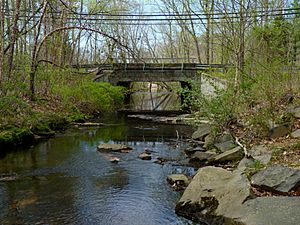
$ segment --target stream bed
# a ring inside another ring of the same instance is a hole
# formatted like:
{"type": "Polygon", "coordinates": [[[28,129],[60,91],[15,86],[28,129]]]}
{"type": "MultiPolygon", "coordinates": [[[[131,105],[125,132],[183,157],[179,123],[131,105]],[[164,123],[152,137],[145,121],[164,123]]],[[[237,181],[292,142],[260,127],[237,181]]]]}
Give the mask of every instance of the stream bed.
{"type": "Polygon", "coordinates": [[[173,191],[167,183],[166,176],[172,173],[185,173],[191,175],[195,172],[193,168],[178,165],[178,161],[185,158],[183,150],[186,144],[180,141],[181,138],[188,137],[193,131],[191,127],[180,125],[170,125],[145,122],[134,119],[124,119],[113,125],[95,128],[80,127],[71,129],[48,140],[44,140],[33,146],[22,148],[9,152],[0,158],[0,176],[9,178],[0,182],[0,224],[83,224],[120,225],[195,224],[175,214],[175,205],[181,194],[173,191]],[[125,144],[132,147],[133,151],[129,153],[105,153],[97,151],[97,145],[104,142],[125,144]],[[152,160],[146,161],[139,159],[138,155],[146,149],[153,151],[152,160]],[[162,165],[154,163],[157,157],[167,157],[179,160],[162,165]],[[108,156],[117,156],[122,160],[117,164],[109,163],[108,156]]]}

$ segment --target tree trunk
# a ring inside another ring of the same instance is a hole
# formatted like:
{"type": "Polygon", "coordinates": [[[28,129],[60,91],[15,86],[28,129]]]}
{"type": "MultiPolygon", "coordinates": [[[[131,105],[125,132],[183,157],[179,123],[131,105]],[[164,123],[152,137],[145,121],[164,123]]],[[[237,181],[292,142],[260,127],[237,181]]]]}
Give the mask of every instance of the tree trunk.
{"type": "Polygon", "coordinates": [[[244,39],[245,31],[244,4],[244,0],[240,0],[239,3],[239,15],[240,19],[239,30],[239,42],[236,57],[236,70],[235,85],[236,89],[239,85],[241,81],[241,75],[243,74],[244,70],[244,52],[245,44],[244,39]]]}
{"type": "Polygon", "coordinates": [[[13,67],[13,65],[14,53],[17,36],[18,29],[17,24],[19,19],[20,7],[20,1],[22,0],[16,0],[14,17],[12,31],[11,41],[10,45],[10,49],[8,57],[8,79],[10,79],[13,67]]]}
{"type": "Polygon", "coordinates": [[[41,17],[40,18],[38,23],[37,28],[36,34],[34,38],[34,43],[33,47],[31,63],[30,78],[30,96],[31,100],[34,100],[35,98],[35,75],[37,67],[37,53],[38,41],[40,33],[42,22],[46,11],[47,5],[48,4],[47,0],[44,0],[44,4],[41,17]]]}
{"type": "MultiPolygon", "coordinates": [[[[6,1],[2,0],[0,2],[0,86],[2,86],[4,78],[3,72],[4,50],[4,24],[5,20],[4,15],[5,2],[6,1]]],[[[1,95],[1,91],[0,93],[1,95]]],[[[2,91],[2,88],[1,89],[2,91]]]]}

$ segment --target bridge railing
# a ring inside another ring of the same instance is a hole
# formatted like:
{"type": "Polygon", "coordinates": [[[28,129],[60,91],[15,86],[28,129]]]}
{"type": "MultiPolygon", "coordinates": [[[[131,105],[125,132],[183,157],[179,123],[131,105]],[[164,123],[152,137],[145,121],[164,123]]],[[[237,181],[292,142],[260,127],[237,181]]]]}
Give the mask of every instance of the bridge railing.
{"type": "Polygon", "coordinates": [[[72,68],[91,70],[93,69],[106,70],[201,70],[220,69],[222,70],[231,67],[230,65],[216,64],[207,64],[191,63],[183,62],[179,63],[169,62],[139,62],[129,63],[127,62],[123,63],[119,63],[115,62],[113,63],[107,63],[103,64],[99,63],[93,64],[89,64],[71,65],[72,68]]]}
{"type": "Polygon", "coordinates": [[[112,60],[116,63],[197,63],[197,58],[152,58],[144,57],[142,58],[133,58],[119,59],[115,58],[112,60]]]}

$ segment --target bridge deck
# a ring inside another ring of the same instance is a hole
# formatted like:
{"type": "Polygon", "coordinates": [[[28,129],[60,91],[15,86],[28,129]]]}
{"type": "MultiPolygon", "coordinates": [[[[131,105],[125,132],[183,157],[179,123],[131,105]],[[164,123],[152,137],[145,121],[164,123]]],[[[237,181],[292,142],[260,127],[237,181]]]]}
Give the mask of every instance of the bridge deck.
{"type": "Polygon", "coordinates": [[[76,68],[91,69],[99,68],[101,70],[193,70],[214,69],[223,69],[229,67],[228,65],[218,64],[207,64],[187,63],[115,63],[111,64],[89,64],[71,65],[72,68],[76,68]]]}

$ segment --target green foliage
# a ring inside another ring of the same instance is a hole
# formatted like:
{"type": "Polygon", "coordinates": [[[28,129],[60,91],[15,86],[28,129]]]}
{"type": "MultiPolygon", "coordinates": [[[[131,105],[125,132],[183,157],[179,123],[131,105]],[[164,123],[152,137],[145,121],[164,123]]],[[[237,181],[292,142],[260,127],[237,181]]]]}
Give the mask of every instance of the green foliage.
{"type": "Polygon", "coordinates": [[[72,121],[77,120],[83,120],[88,116],[111,111],[122,106],[124,98],[125,89],[122,87],[116,87],[104,82],[94,82],[92,76],[79,74],[75,74],[68,70],[57,70],[57,69],[41,67],[38,71],[37,78],[38,76],[38,89],[41,95],[47,95],[56,96],[59,100],[64,110],[68,115],[68,120],[72,121]],[[46,85],[48,89],[45,88],[46,85]]]}
{"type": "Polygon", "coordinates": [[[252,176],[256,173],[265,168],[265,165],[258,160],[254,160],[252,164],[248,167],[246,168],[245,172],[246,176],[250,178],[252,176]]]}
{"type": "MultiPolygon", "coordinates": [[[[73,121],[84,120],[89,116],[110,111],[122,106],[125,92],[124,88],[120,87],[115,87],[108,83],[99,83],[93,82],[92,77],[87,75],[74,75],[71,71],[67,70],[56,69],[50,66],[42,66],[41,64],[36,75],[36,88],[37,96],[36,101],[32,102],[28,100],[28,87],[26,83],[21,80],[11,80],[5,83],[5,91],[0,97],[0,145],[5,145],[11,143],[20,143],[27,139],[32,139],[33,134],[44,135],[50,135],[54,133],[54,130],[63,129],[67,121],[73,121]]],[[[22,69],[18,73],[19,79],[25,79],[28,68],[21,64],[22,69]]]]}
{"type": "MultiPolygon", "coordinates": [[[[200,110],[200,116],[205,117],[213,121],[218,128],[222,130],[225,129],[230,122],[235,116],[236,112],[235,105],[238,100],[235,94],[235,90],[232,88],[225,89],[220,87],[212,82],[209,84],[215,89],[215,93],[211,96],[204,94],[200,89],[199,84],[195,83],[192,83],[192,88],[190,92],[190,96],[189,100],[193,110],[200,110]]],[[[209,82],[208,80],[204,82],[209,82]]]]}
{"type": "MultiPolygon", "coordinates": [[[[297,73],[293,74],[283,68],[283,64],[279,61],[274,60],[272,63],[263,63],[257,64],[255,68],[252,68],[252,76],[243,74],[239,87],[234,87],[233,73],[230,71],[222,76],[227,77],[227,89],[219,88],[217,85],[211,84],[215,89],[214,95],[208,96],[203,94],[199,88],[197,90],[197,84],[193,84],[193,93],[191,98],[194,111],[201,111],[200,115],[208,118],[216,124],[221,130],[230,128],[230,125],[237,122],[245,126],[245,131],[248,131],[251,137],[265,137],[268,133],[270,123],[280,124],[288,122],[293,122],[293,118],[284,111],[290,101],[285,100],[285,96],[293,95],[299,92],[300,81],[297,73]]],[[[214,78],[214,72],[209,75],[214,78]]],[[[205,82],[210,82],[206,80],[205,82]]]]}
{"type": "Polygon", "coordinates": [[[33,133],[27,128],[20,128],[11,126],[8,130],[8,128],[5,130],[0,131],[0,146],[4,146],[9,144],[16,145],[22,143],[26,140],[27,141],[33,140],[33,133]]]}
{"type": "Polygon", "coordinates": [[[281,17],[276,17],[271,23],[263,27],[258,26],[253,28],[253,33],[261,50],[261,58],[265,57],[269,62],[275,58],[280,60],[286,64],[290,59],[289,50],[289,44],[295,42],[292,40],[293,36],[294,29],[290,28],[294,26],[290,22],[286,20],[281,17]]]}
{"type": "Polygon", "coordinates": [[[54,88],[54,93],[58,94],[62,97],[64,105],[69,107],[69,109],[77,113],[80,112],[88,114],[91,113],[98,113],[102,112],[109,111],[123,104],[123,89],[120,87],[115,87],[107,83],[98,83],[90,81],[86,81],[73,86],[65,86],[58,88],[54,88]]]}

